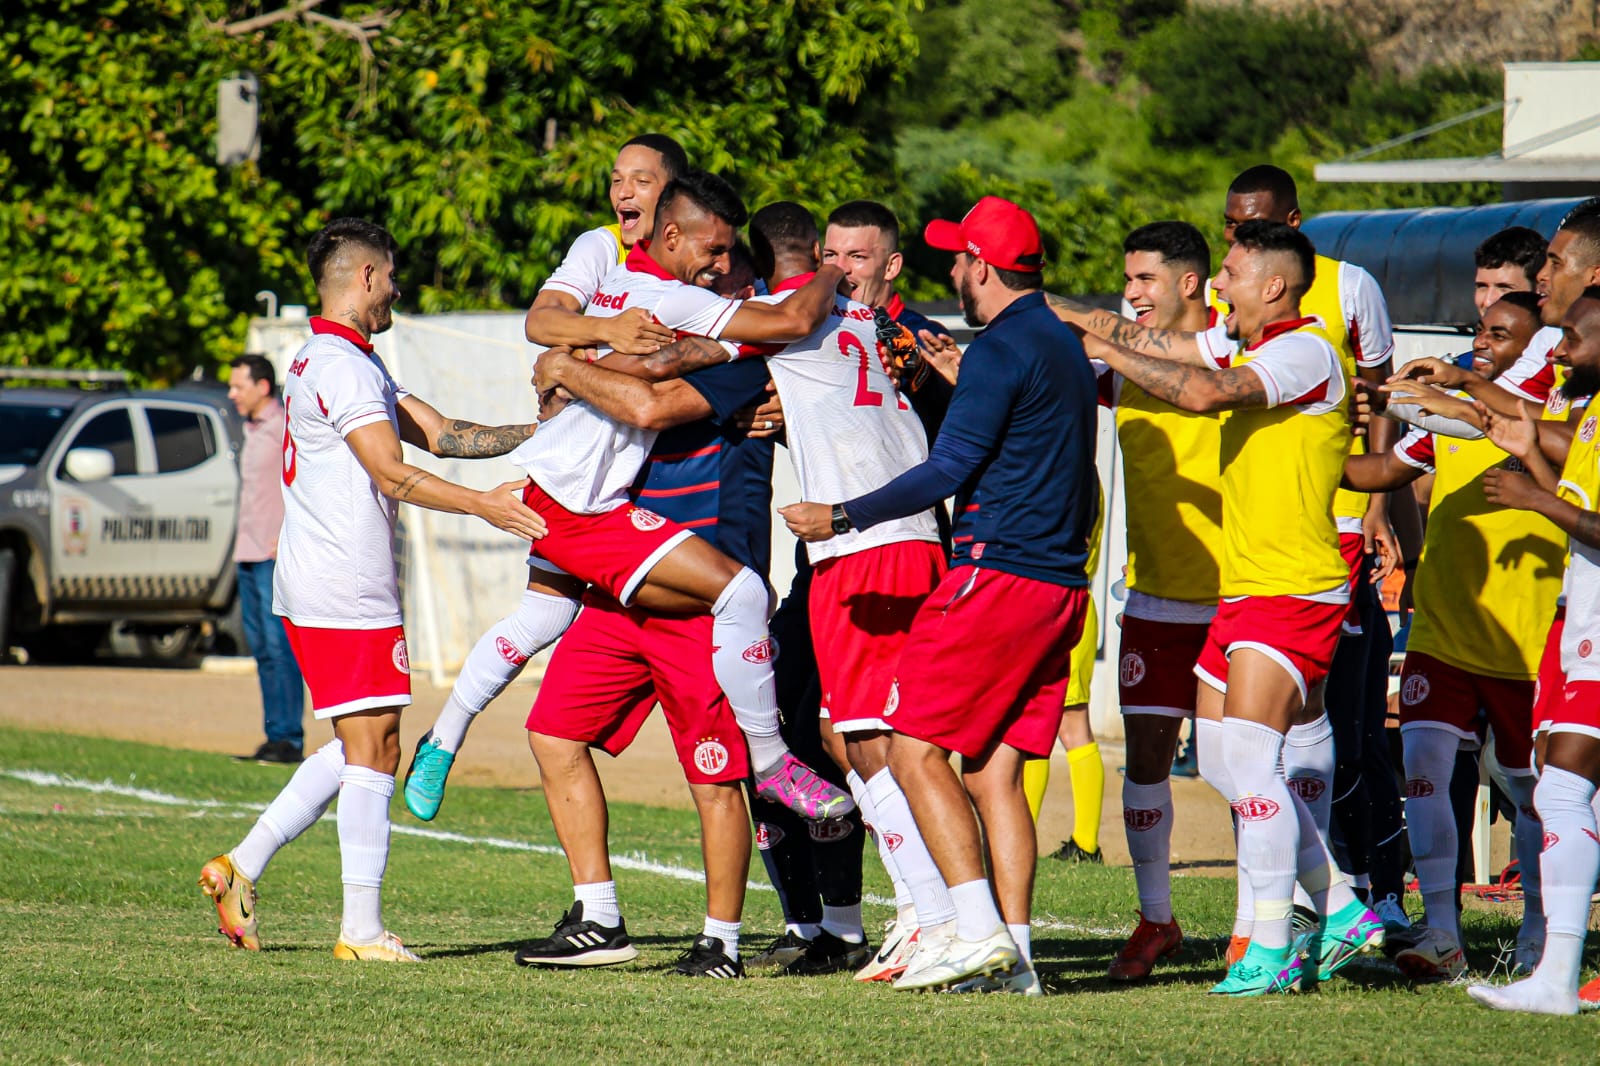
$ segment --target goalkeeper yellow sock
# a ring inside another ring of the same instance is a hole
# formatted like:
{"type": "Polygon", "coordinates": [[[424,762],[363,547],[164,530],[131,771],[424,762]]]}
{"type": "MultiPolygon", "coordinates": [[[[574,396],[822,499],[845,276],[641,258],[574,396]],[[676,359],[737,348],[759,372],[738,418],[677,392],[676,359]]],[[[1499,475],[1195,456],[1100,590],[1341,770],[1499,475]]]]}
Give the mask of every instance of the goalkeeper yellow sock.
{"type": "Polygon", "coordinates": [[[1023,787],[1033,820],[1037,823],[1050,776],[1049,758],[1029,758],[1024,761],[1023,774],[1023,787]]]}
{"type": "Polygon", "coordinates": [[[1098,835],[1103,809],[1105,781],[1104,767],[1097,743],[1092,742],[1066,752],[1070,772],[1074,811],[1073,840],[1086,852],[1092,853],[1098,850],[1098,835]]]}

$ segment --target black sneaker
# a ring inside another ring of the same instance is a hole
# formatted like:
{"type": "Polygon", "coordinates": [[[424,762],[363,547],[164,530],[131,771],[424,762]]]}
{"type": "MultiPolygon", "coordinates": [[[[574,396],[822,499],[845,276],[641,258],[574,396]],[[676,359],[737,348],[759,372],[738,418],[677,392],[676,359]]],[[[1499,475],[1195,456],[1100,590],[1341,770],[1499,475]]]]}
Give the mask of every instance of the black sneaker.
{"type": "Polygon", "coordinates": [[[556,925],[553,934],[548,938],[525,946],[516,951],[514,959],[519,966],[590,967],[610,965],[631,961],[638,956],[638,950],[631,944],[622,921],[615,927],[605,927],[584,919],[582,901],[575,901],[570,909],[556,925]]]}
{"type": "Polygon", "coordinates": [[[1103,855],[1101,849],[1097,848],[1092,852],[1086,851],[1073,839],[1068,839],[1054,852],[1049,856],[1054,860],[1071,863],[1085,863],[1103,865],[1103,855]]]}
{"type": "Polygon", "coordinates": [[[297,764],[303,760],[302,749],[290,741],[267,741],[260,745],[253,753],[233,756],[235,761],[252,761],[265,764],[297,764]]]}
{"type": "Polygon", "coordinates": [[[824,930],[810,944],[803,954],[784,968],[784,974],[792,976],[813,976],[829,974],[847,970],[854,972],[864,966],[872,956],[872,951],[865,941],[851,943],[824,930]]]}
{"type": "Polygon", "coordinates": [[[793,931],[787,931],[777,939],[764,951],[750,958],[747,965],[751,969],[761,969],[785,967],[804,956],[812,942],[793,931]]]}
{"type": "Polygon", "coordinates": [[[684,976],[729,979],[745,977],[745,969],[742,961],[729,958],[724,949],[724,942],[720,939],[701,934],[695,938],[690,949],[681,954],[675,965],[676,972],[684,976]]]}

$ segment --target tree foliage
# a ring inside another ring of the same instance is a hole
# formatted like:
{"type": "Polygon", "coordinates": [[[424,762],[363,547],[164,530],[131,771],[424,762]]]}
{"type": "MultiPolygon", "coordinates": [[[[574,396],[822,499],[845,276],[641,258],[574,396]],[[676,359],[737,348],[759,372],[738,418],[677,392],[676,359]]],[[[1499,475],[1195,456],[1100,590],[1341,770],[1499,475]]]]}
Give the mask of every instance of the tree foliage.
{"type": "Polygon", "coordinates": [[[914,15],[912,24],[920,42],[920,56],[893,104],[901,120],[919,125],[945,126],[965,120],[1017,112],[1052,103],[1072,92],[1077,62],[1069,37],[1072,13],[1056,0],[1011,0],[1004,8],[962,0],[930,0],[922,14],[914,15]]]}
{"type": "MultiPolygon", "coordinates": [[[[233,36],[222,25],[261,13],[221,2],[22,0],[0,27],[9,63],[0,70],[0,242],[12,261],[0,284],[0,363],[66,366],[117,365],[163,380],[237,354],[257,289],[273,288],[287,301],[312,301],[299,254],[308,235],[331,216],[358,214],[385,220],[401,243],[401,284],[411,306],[429,309],[524,306],[579,229],[604,220],[606,174],[618,142],[651,129],[680,138],[697,163],[731,176],[753,200],[788,195],[822,206],[865,191],[893,166],[883,122],[856,105],[883,95],[916,54],[907,0],[810,0],[806,3],[573,0],[543,2],[432,0],[399,8],[367,49],[324,23],[292,18],[233,36]],[[242,69],[256,73],[261,85],[260,160],[234,169],[213,165],[216,83],[242,69]]],[[[350,20],[372,15],[378,5],[327,2],[316,13],[350,20]]]]}

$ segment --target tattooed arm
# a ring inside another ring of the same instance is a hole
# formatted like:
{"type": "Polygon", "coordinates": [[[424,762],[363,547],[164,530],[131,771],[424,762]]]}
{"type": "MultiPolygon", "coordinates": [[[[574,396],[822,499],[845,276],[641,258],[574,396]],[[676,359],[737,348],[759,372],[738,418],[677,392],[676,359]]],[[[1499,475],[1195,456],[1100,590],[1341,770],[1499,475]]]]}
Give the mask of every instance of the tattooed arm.
{"type": "Polygon", "coordinates": [[[399,402],[400,437],[406,442],[425,449],[435,456],[454,458],[489,458],[507,454],[533,434],[533,424],[486,426],[462,419],[447,419],[429,404],[410,394],[399,402]]]}
{"type": "Polygon", "coordinates": [[[1193,366],[1206,366],[1201,349],[1201,334],[1182,331],[1157,329],[1139,324],[1111,311],[1097,308],[1053,294],[1045,293],[1047,305],[1064,322],[1133,352],[1193,366]]]}
{"type": "Polygon", "coordinates": [[[348,433],[344,439],[379,491],[389,498],[442,512],[474,515],[501,529],[527,539],[539,539],[547,531],[543,519],[521,502],[521,492],[527,482],[524,477],[481,492],[453,483],[405,462],[402,455],[401,442],[388,420],[362,426],[348,433]]]}
{"type": "Polygon", "coordinates": [[[1085,350],[1090,357],[1100,360],[1151,395],[1181,409],[1194,412],[1211,412],[1234,408],[1268,406],[1269,396],[1263,378],[1247,366],[1217,370],[1203,365],[1190,365],[1119,346],[1092,333],[1085,337],[1085,350]]]}

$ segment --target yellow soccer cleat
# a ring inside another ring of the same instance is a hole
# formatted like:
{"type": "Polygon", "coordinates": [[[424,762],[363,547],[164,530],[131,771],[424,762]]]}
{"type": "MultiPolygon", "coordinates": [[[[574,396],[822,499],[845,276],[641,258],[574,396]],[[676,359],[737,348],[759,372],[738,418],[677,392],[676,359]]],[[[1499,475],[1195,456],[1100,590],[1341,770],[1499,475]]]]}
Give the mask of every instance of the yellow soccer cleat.
{"type": "Polygon", "coordinates": [[[248,950],[260,950],[260,942],[257,935],[256,902],[257,897],[253,882],[237,871],[228,855],[224,854],[211,859],[202,868],[198,882],[202,891],[214,901],[219,919],[219,930],[234,946],[248,950]]]}
{"type": "Polygon", "coordinates": [[[352,961],[403,962],[415,963],[422,962],[421,958],[411,951],[392,933],[385,931],[381,938],[373,944],[349,944],[341,936],[334,948],[333,954],[336,959],[352,961]]]}

